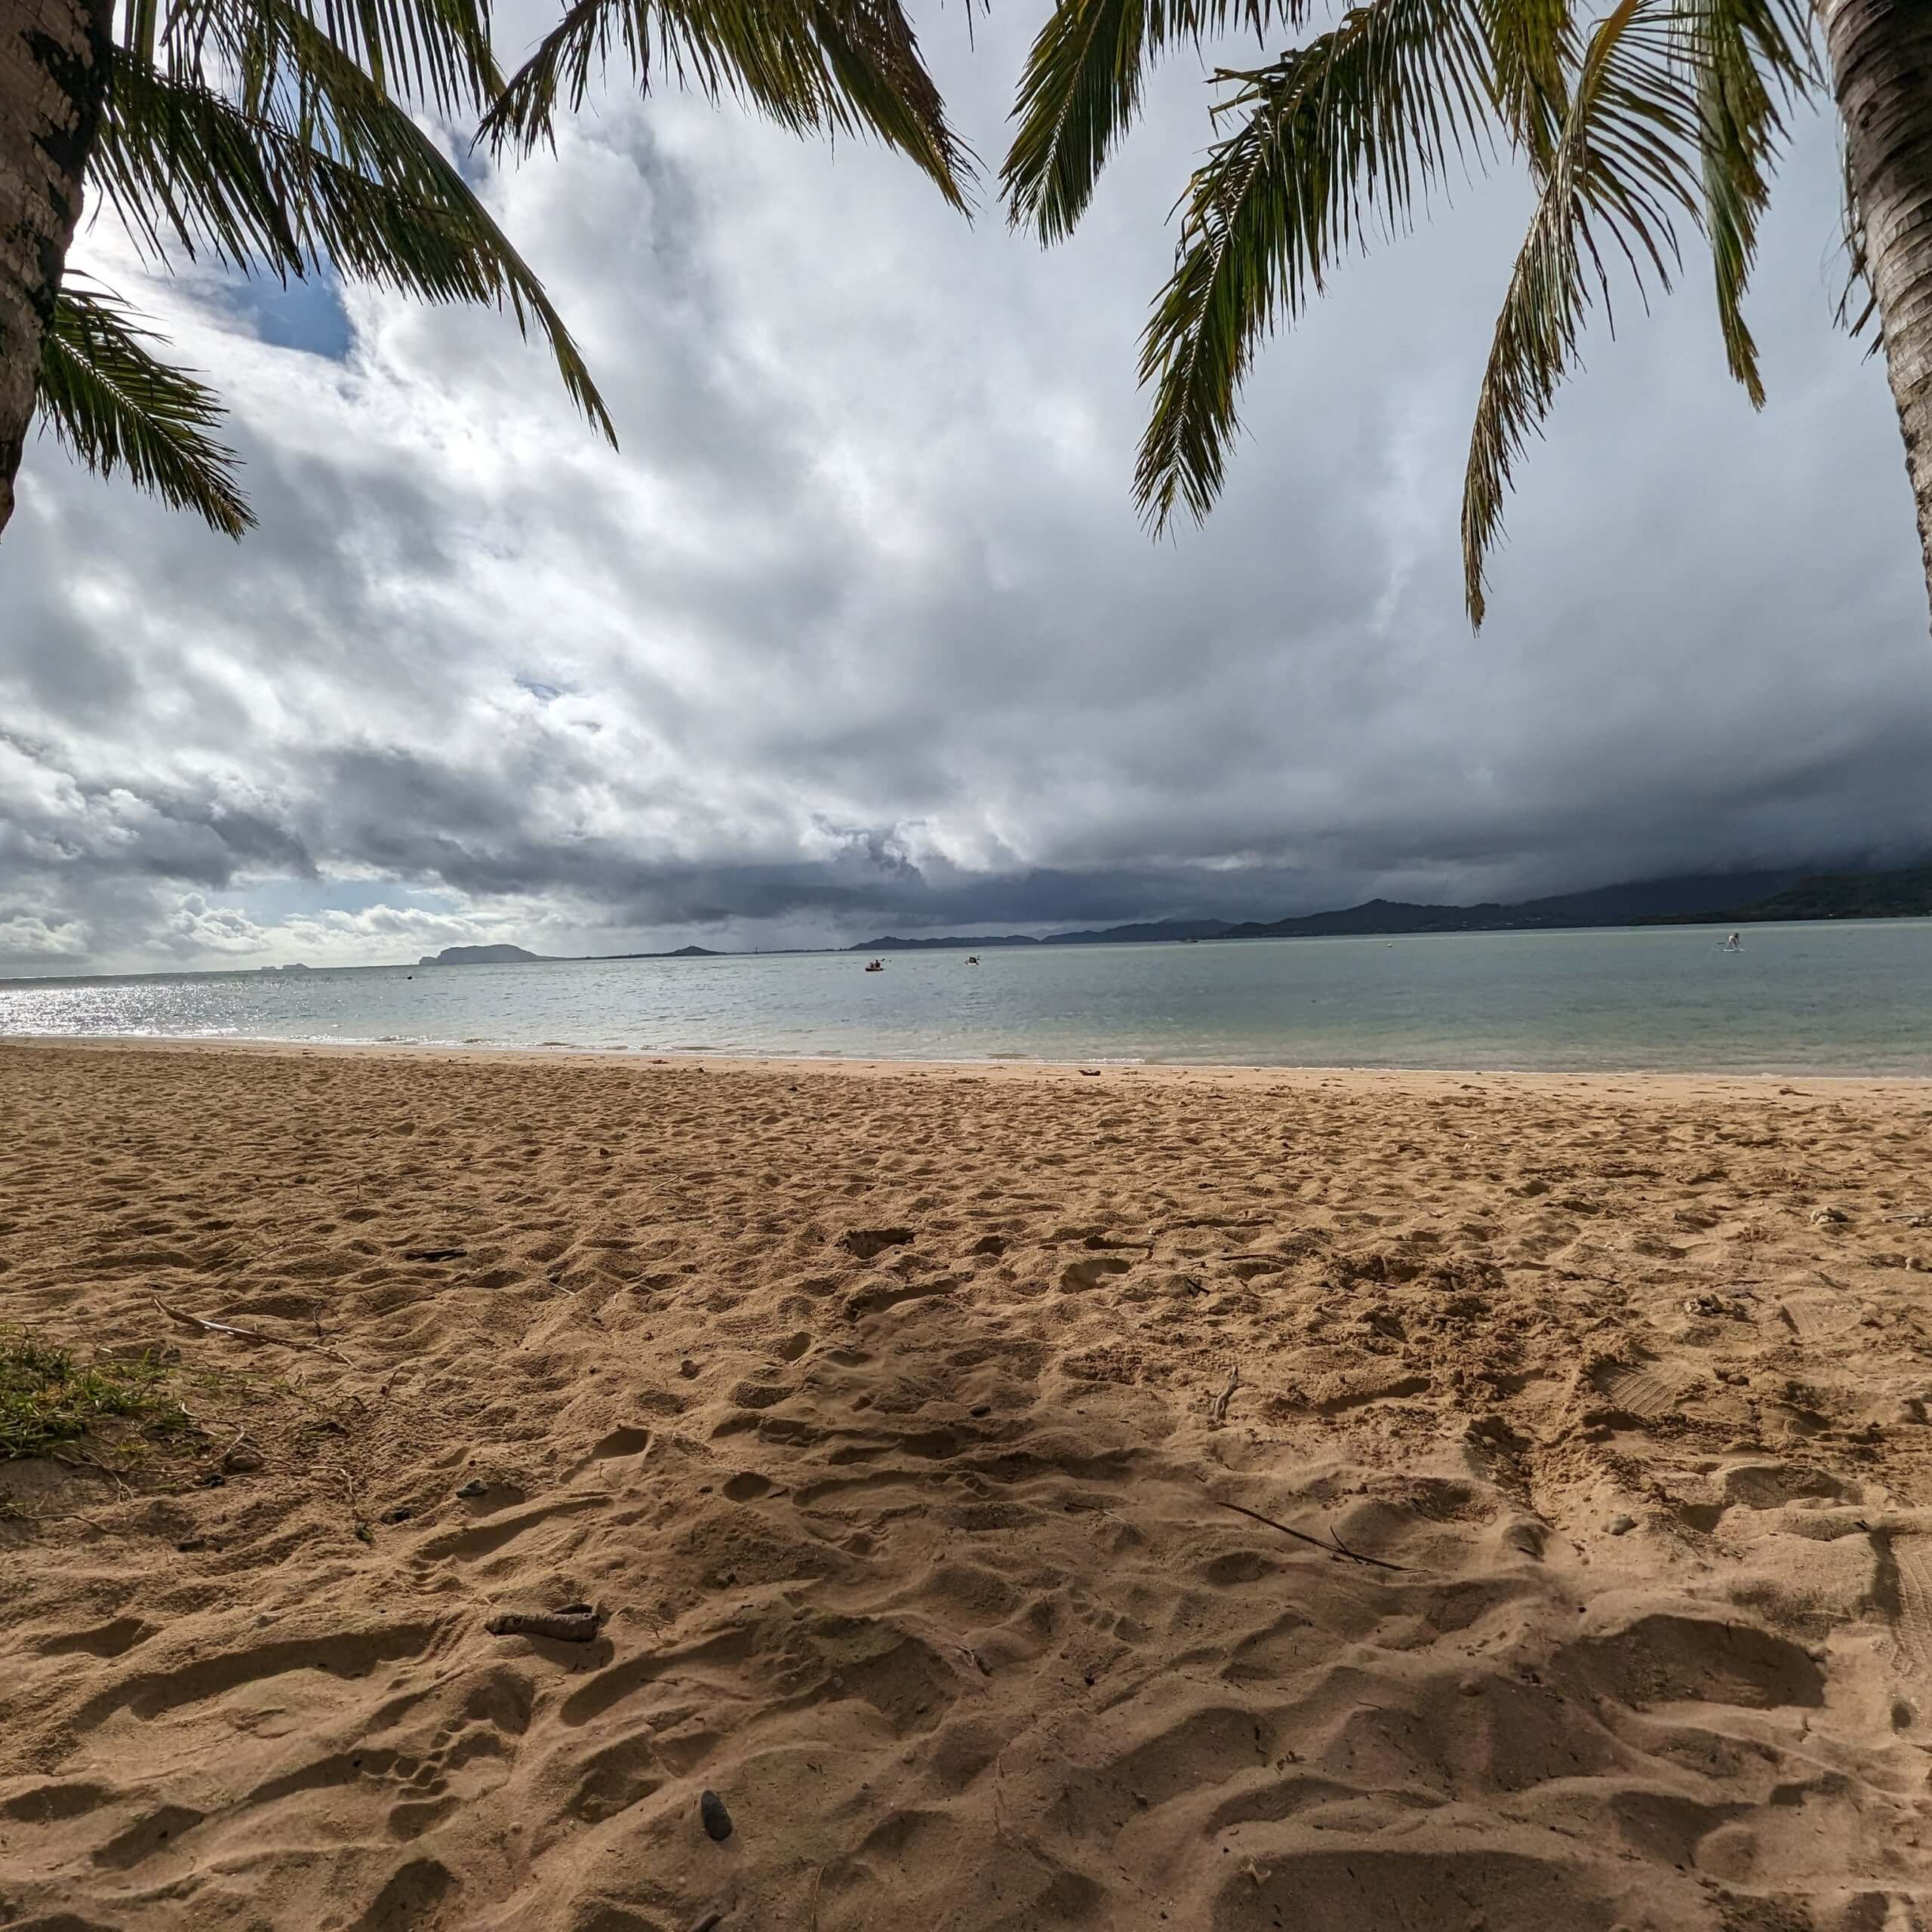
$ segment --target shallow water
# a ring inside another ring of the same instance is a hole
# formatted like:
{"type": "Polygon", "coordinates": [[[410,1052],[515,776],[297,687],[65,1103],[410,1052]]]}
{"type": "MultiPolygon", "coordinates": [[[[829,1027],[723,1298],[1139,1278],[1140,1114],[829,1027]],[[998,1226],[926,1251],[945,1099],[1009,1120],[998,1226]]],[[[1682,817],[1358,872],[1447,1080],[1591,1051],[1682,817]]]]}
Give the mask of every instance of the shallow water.
{"type": "Polygon", "coordinates": [[[1460,1068],[1932,1074],[1932,920],[1752,927],[1738,954],[1723,952],[1721,929],[1681,928],[1430,937],[990,949],[972,967],[961,952],[891,955],[881,974],[851,954],[189,975],[0,986],[0,1035],[112,1035],[638,1049],[745,1054],[1460,1068]]]}

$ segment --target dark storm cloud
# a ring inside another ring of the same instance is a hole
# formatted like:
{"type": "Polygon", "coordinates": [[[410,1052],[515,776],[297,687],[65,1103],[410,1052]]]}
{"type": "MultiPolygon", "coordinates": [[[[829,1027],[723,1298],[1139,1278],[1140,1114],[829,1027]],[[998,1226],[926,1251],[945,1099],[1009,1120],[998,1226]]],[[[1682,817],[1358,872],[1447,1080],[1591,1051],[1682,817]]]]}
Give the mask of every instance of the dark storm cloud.
{"type": "MultiPolygon", "coordinates": [[[[1161,915],[1278,915],[1367,896],[1512,897],[1671,871],[1918,855],[1932,848],[1932,657],[1897,440],[1879,371],[1831,329],[1835,196],[1828,131],[1807,130],[1767,235],[1753,318],[1773,395],[1761,417],[1726,383],[1701,268],[1647,324],[1631,301],[1527,460],[1481,638],[1461,620],[1455,518],[1469,411],[1525,203],[1512,183],[1471,187],[1438,222],[1338,275],[1334,296],[1262,363],[1224,505],[1206,528],[1149,543],[1132,514],[1135,336],[1171,246],[1160,221],[1205,133],[1198,69],[1177,63],[1075,241],[1047,255],[991,216],[966,227],[902,164],[844,143],[833,155],[689,103],[611,103],[492,192],[592,356],[624,437],[614,456],[572,419],[541,356],[500,318],[417,309],[354,291],[266,307],[210,285],[146,290],[184,355],[223,380],[263,527],[238,548],[34,451],[0,571],[0,959],[9,969],[270,957],[390,958],[477,936],[605,952],[712,937],[775,944],[955,926],[1035,928],[1161,915]],[[269,916],[272,881],[355,881],[353,913],[269,916]],[[457,912],[402,905],[406,888],[445,895],[457,912]],[[370,880],[394,881],[398,906],[369,906],[370,880]]],[[[1030,23],[995,20],[971,54],[943,15],[929,29],[968,135],[992,154],[1030,23]]],[[[97,228],[91,243],[112,280],[145,288],[97,228]]]]}

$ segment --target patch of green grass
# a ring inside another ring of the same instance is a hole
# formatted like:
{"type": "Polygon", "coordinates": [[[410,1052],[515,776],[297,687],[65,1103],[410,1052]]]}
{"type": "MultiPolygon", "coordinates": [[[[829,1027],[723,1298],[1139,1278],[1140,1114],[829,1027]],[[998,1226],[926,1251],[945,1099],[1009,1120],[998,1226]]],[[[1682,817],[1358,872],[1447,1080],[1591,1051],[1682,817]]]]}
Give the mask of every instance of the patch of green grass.
{"type": "Polygon", "coordinates": [[[83,1366],[66,1348],[48,1345],[23,1332],[0,1332],[0,1461],[50,1456],[60,1444],[85,1437],[108,1418],[131,1419],[170,1435],[192,1426],[186,1414],[162,1392],[171,1366],[151,1355],[125,1361],[97,1359],[83,1366]]]}

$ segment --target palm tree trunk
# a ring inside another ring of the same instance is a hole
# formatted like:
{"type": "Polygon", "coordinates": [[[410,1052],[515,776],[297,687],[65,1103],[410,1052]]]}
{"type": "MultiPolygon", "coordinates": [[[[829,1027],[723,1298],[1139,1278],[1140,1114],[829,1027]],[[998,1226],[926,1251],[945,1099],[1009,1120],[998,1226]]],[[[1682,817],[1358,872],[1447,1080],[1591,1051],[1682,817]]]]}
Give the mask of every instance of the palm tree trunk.
{"type": "Polygon", "coordinates": [[[1929,592],[1932,592],[1932,6],[1924,0],[1817,0],[1827,39],[1838,101],[1845,131],[1850,183],[1866,224],[1867,262],[1917,509],[1929,592]]]}
{"type": "Polygon", "coordinates": [[[112,0],[0,0],[0,531],[11,518],[14,481],[35,408],[42,337],[54,304],[82,200],[82,174],[94,142],[105,82],[112,0]]]}

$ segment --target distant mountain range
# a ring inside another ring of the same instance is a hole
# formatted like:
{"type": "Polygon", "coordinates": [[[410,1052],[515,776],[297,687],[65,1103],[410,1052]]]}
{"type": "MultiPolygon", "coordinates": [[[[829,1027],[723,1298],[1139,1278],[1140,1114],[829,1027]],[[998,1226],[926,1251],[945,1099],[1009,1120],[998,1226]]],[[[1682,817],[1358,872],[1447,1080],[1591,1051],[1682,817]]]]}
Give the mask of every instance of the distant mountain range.
{"type": "Polygon", "coordinates": [[[1832,918],[1917,917],[1932,913],[1932,867],[1919,867],[1874,874],[1829,874],[1804,878],[1795,884],[1738,912],[1737,918],[1754,921],[1832,918]]]}
{"type": "Polygon", "coordinates": [[[707,948],[692,944],[666,952],[630,953],[613,955],[597,955],[594,957],[614,959],[668,958],[705,958],[728,956],[707,948]]]}
{"type": "MultiPolygon", "coordinates": [[[[1364,935],[1396,935],[1687,923],[1750,923],[1838,918],[1914,917],[1932,915],[1932,865],[1885,872],[1808,874],[1798,868],[1683,876],[1643,881],[1509,903],[1431,905],[1377,899],[1351,907],[1267,921],[1171,919],[1060,932],[1040,937],[1018,934],[873,938],[845,949],[869,955],[931,950],[1364,935]]],[[[454,946],[419,961],[422,966],[542,962],[549,958],[512,945],[454,946]]],[[[703,958],[729,956],[692,944],[670,952],[595,956],[614,959],[703,958]]]]}
{"type": "Polygon", "coordinates": [[[1932,915],[1932,866],[1882,872],[1809,875],[1796,868],[1641,881],[1515,903],[1451,906],[1418,904],[1377,899],[1352,907],[1269,921],[1166,921],[1054,934],[1038,939],[1020,935],[873,939],[847,949],[869,954],[943,949],[1342,936],[1474,932],[1674,923],[1743,923],[1835,918],[1888,918],[1932,915]]]}

